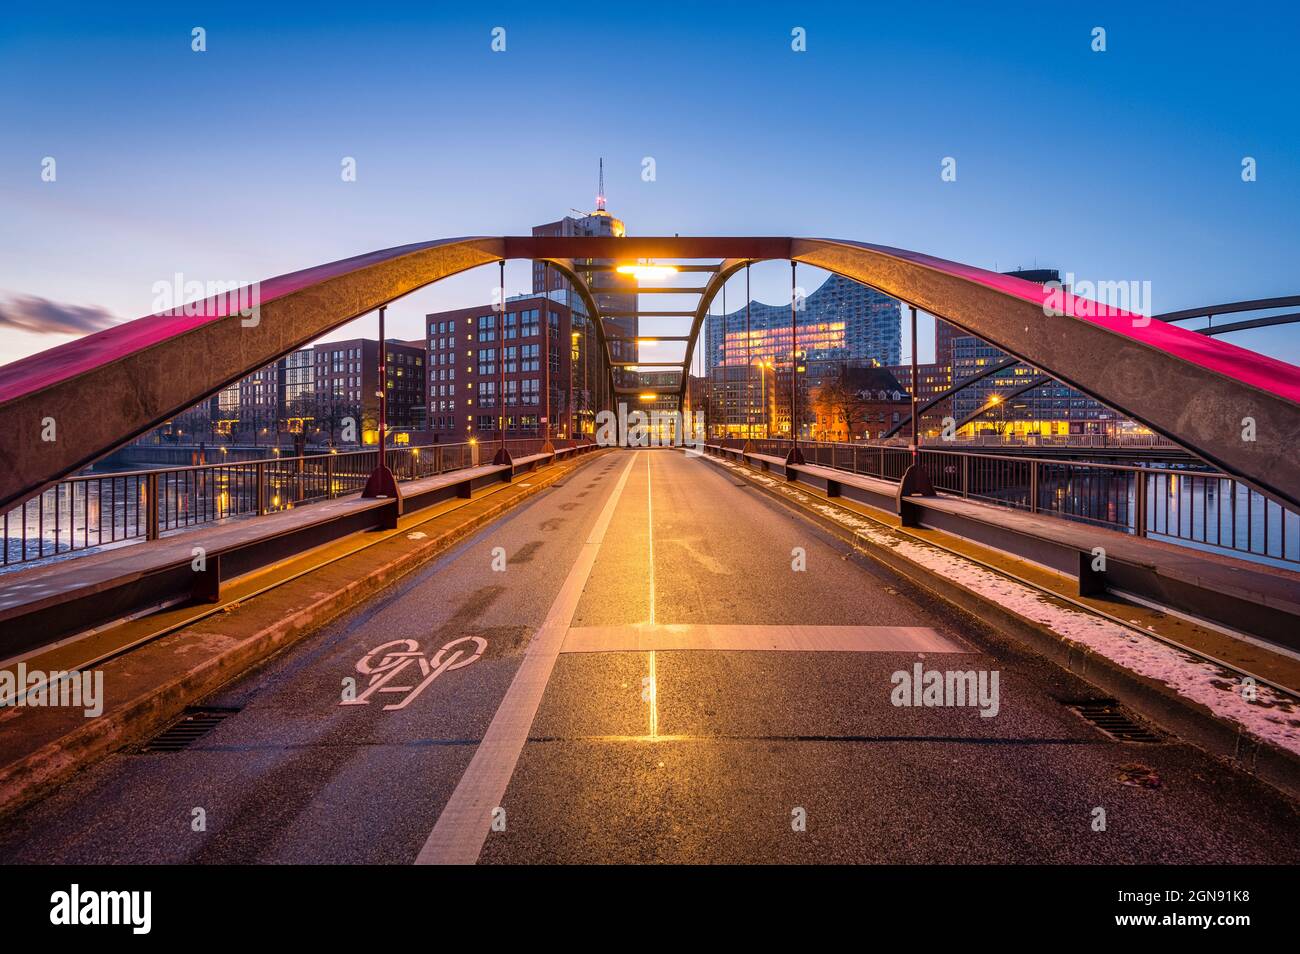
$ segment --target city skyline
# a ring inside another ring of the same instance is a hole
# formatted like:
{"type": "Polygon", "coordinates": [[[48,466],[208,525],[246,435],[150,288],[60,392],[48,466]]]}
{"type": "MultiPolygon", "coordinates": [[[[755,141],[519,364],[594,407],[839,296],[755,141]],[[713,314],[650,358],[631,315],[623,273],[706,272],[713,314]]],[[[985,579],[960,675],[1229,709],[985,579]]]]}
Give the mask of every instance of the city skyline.
{"type": "MultiPolygon", "coordinates": [[[[192,17],[146,7],[108,17],[88,9],[74,18],[28,10],[10,14],[11,44],[0,64],[0,111],[10,132],[0,150],[0,190],[11,224],[0,239],[0,364],[71,339],[70,335],[31,333],[32,324],[76,327],[151,313],[155,285],[173,278],[250,282],[368,250],[445,234],[527,234],[531,224],[594,206],[597,160],[603,156],[610,208],[637,234],[839,234],[922,251],[995,270],[1046,264],[1091,280],[1151,281],[1155,311],[1291,292],[1300,163],[1285,130],[1287,10],[1232,25],[1235,41],[1187,69],[1185,51],[1207,41],[1213,8],[1192,5],[1177,19],[1115,5],[1040,19],[1027,4],[995,18],[949,5],[917,35],[913,16],[894,10],[753,8],[744,20],[694,10],[689,27],[614,11],[600,21],[603,41],[637,38],[621,47],[622,65],[589,94],[601,128],[578,125],[540,151],[520,147],[557,123],[527,82],[557,68],[555,53],[592,28],[579,14],[506,5],[491,14],[440,13],[435,32],[421,10],[398,6],[361,26],[328,18],[306,27],[292,14],[242,8],[203,17],[207,50],[191,50],[192,17]],[[698,84],[751,60],[762,66],[751,96],[719,117],[662,124],[698,84]],[[862,103],[815,95],[857,61],[845,27],[870,23],[870,57],[862,64],[862,103]],[[648,102],[636,72],[653,62],[672,64],[648,102]],[[807,53],[791,52],[792,16],[807,33],[807,53]],[[1107,25],[1107,51],[1090,49],[1094,21],[1107,25]],[[508,32],[505,52],[490,49],[498,20],[508,32]],[[456,96],[439,93],[441,76],[456,75],[456,96]],[[956,159],[956,181],[941,180],[943,159],[956,159]],[[356,160],[355,182],[339,177],[344,159],[356,160]],[[41,181],[46,157],[56,159],[57,179],[41,181]],[[755,140],[765,142],[765,163],[748,160],[755,140]],[[1246,156],[1257,162],[1256,181],[1241,179],[1246,156]],[[950,118],[940,128],[921,120],[939,110],[950,118]],[[451,149],[438,133],[450,123],[458,130],[451,149]],[[930,82],[911,83],[920,56],[930,82]],[[438,72],[424,66],[430,43],[437,51],[438,72]],[[263,83],[275,83],[274,102],[256,95],[263,83]],[[1014,159],[998,143],[1017,141],[1014,159]]],[[[423,314],[477,304],[496,283],[495,268],[460,275],[394,305],[388,319],[395,335],[417,338],[423,314]]],[[[1264,329],[1224,339],[1295,362],[1300,355],[1284,329],[1264,329]]],[[[779,305],[788,282],[785,268],[771,264],[753,269],[754,299],[779,305]]],[[[506,268],[511,294],[531,288],[528,262],[506,268]]],[[[363,317],[335,337],[373,333],[363,317]]],[[[929,358],[930,333],[922,330],[921,360],[929,358]]]]}

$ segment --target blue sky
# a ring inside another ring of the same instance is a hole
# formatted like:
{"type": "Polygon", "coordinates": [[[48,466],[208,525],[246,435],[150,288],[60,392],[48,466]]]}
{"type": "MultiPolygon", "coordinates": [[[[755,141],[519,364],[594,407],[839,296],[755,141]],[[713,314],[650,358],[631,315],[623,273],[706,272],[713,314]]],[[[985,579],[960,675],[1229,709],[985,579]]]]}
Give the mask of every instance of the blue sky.
{"type": "MultiPolygon", "coordinates": [[[[251,281],[378,248],[442,236],[519,233],[593,202],[597,157],[605,158],[609,205],[634,234],[793,234],[852,238],[910,248],[989,268],[1052,266],[1085,279],[1150,281],[1155,311],[1300,291],[1300,140],[1293,55],[1300,19],[1292,5],[1007,4],[979,11],[971,4],[425,4],[411,5],[136,4],[129,10],[11,8],[0,38],[0,298],[29,295],[133,318],[151,311],[154,283],[182,272],[187,279],[251,281]],[[791,51],[791,28],[807,30],[807,53],[791,51]],[[207,29],[207,52],[190,50],[195,25],[207,29]],[[1241,160],[1257,159],[1258,181],[1242,182],[1241,160]],[[955,157],[957,181],[941,182],[940,162],[955,157]],[[357,160],[357,182],[341,181],[344,156],[357,160]],[[1106,28],[1107,52],[1089,48],[1096,25],[1106,28]],[[57,160],[57,181],[40,181],[45,156],[57,160]],[[489,48],[495,26],[506,27],[506,52],[489,48]],[[656,181],[640,178],[646,156],[656,159],[656,181]]],[[[487,301],[496,271],[483,269],[424,290],[389,310],[394,333],[415,338],[424,312],[487,301]]],[[[0,363],[69,339],[0,325],[0,363]]],[[[1285,327],[1227,339],[1300,363],[1296,334],[1285,327]]],[[[754,271],[755,297],[778,302],[785,293],[789,267],[773,263],[754,271]]],[[[510,269],[509,291],[525,290],[527,266],[510,269]]]]}

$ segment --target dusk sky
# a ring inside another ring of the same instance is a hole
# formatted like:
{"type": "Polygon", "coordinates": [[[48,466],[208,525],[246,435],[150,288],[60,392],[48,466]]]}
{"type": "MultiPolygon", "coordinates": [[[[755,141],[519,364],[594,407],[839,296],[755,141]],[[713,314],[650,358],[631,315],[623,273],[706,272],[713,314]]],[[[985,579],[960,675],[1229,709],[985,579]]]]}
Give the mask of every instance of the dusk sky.
{"type": "MultiPolygon", "coordinates": [[[[253,281],[367,251],[443,236],[518,234],[594,202],[597,160],[604,157],[609,207],[635,235],[822,235],[894,245],[988,268],[1053,267],[1090,281],[1151,281],[1153,311],[1299,292],[1300,157],[1294,52],[1299,21],[1294,5],[1106,4],[1003,4],[993,14],[966,4],[427,4],[335,7],[220,3],[7,9],[0,43],[0,364],[71,339],[16,328],[14,300],[32,296],[124,320],[150,313],[155,281],[253,281]],[[956,158],[957,181],[940,180],[943,157],[956,158]],[[207,52],[191,51],[192,28],[206,29],[207,52]],[[807,30],[807,52],[790,49],[794,27],[807,30]],[[1257,160],[1257,182],[1242,181],[1243,157],[1257,160]],[[506,52],[491,51],[492,29],[506,28],[506,52]],[[344,156],[357,160],[355,183],[339,175],[344,156]],[[1106,29],[1106,52],[1092,52],[1092,30],[1106,29]],[[44,157],[56,160],[56,181],[41,181],[44,157]],[[642,181],[643,158],[655,159],[656,181],[642,181]]],[[[496,279],[491,267],[428,288],[390,308],[391,334],[417,338],[424,312],[486,302],[496,279]]],[[[1230,335],[1233,342],[1300,363],[1293,328],[1230,335]]],[[[788,301],[788,265],[773,262],[754,270],[755,298],[788,301]]],[[[509,268],[509,293],[527,290],[528,265],[509,268]]],[[[373,316],[334,334],[374,333],[373,316]]],[[[734,284],[727,303],[741,303],[744,284],[734,284]]]]}
{"type": "MultiPolygon", "coordinates": [[[[295,941],[375,943],[373,911],[395,902],[374,864],[421,865],[421,883],[465,895],[465,865],[588,866],[611,897],[547,876],[508,898],[627,925],[638,883],[709,902],[742,865],[774,865],[751,882],[772,895],[744,924],[768,933],[772,910],[809,885],[846,926],[966,947],[1017,938],[1222,936],[1224,950],[1297,919],[1285,876],[1300,864],[1300,326],[1300,240],[1300,0],[941,0],[562,2],[503,0],[5,2],[0,25],[0,868],[5,935],[245,941],[255,918],[308,910],[295,941]],[[339,865],[326,880],[240,874],[239,907],[213,903],[233,865],[339,865]],[[812,864],[864,866],[815,883],[812,864]]],[[[478,892],[470,912],[485,939],[508,922],[478,892]]]]}

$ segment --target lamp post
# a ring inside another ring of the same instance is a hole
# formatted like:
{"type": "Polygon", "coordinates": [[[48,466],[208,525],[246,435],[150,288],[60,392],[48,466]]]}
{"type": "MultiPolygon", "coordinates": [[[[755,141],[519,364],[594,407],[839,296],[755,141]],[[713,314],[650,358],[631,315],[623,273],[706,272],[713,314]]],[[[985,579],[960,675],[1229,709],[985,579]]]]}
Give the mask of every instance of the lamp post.
{"type": "Polygon", "coordinates": [[[911,329],[910,410],[911,432],[911,464],[915,467],[918,462],[918,453],[919,437],[917,413],[918,370],[917,361],[917,310],[914,306],[910,306],[911,329]]]}
{"type": "Polygon", "coordinates": [[[584,386],[583,393],[584,417],[590,417],[594,431],[594,417],[592,403],[592,395],[590,377],[591,354],[592,344],[592,335],[588,334],[584,339],[583,358],[584,386]]]}
{"type": "Polygon", "coordinates": [[[752,403],[752,376],[750,372],[752,365],[752,349],[750,315],[750,303],[751,299],[750,282],[750,266],[747,262],[746,267],[745,341],[746,349],[745,364],[746,368],[745,383],[745,442],[744,449],[749,450],[753,436],[752,403]]]}
{"type": "Polygon", "coordinates": [[[380,306],[378,318],[378,372],[379,402],[378,461],[368,480],[362,494],[362,498],[391,498],[397,500],[397,506],[390,520],[386,520],[386,529],[396,527],[396,517],[400,515],[402,510],[401,497],[394,477],[386,462],[387,400],[387,381],[385,335],[385,320],[386,306],[380,306]]]}
{"type": "Polygon", "coordinates": [[[766,372],[770,369],[774,370],[775,366],[774,363],[761,360],[757,364],[760,371],[761,399],[764,409],[763,414],[765,435],[765,439],[771,440],[771,420],[770,409],[766,397],[766,372]]]}
{"type": "Polygon", "coordinates": [[[505,437],[507,419],[505,397],[506,386],[505,369],[505,339],[506,293],[504,274],[504,258],[500,263],[499,297],[498,338],[496,351],[499,368],[498,378],[499,388],[497,397],[498,405],[499,441],[498,450],[493,461],[494,465],[510,466],[513,462],[511,456],[506,448],[505,437]]]}
{"type": "Polygon", "coordinates": [[[386,464],[387,412],[387,386],[385,324],[386,307],[380,306],[378,320],[378,353],[379,369],[378,373],[379,385],[379,416],[378,439],[381,466],[386,464]]]}
{"type": "MultiPolygon", "coordinates": [[[[805,461],[798,447],[798,364],[799,352],[797,342],[797,288],[796,284],[797,262],[791,261],[791,371],[790,416],[791,448],[786,459],[786,465],[803,465],[805,461]]],[[[791,476],[787,471],[787,477],[791,476]]]]}
{"type": "Polygon", "coordinates": [[[551,387],[549,354],[550,350],[550,309],[549,262],[544,262],[543,300],[540,327],[543,340],[542,353],[544,380],[544,396],[543,422],[545,426],[542,453],[553,453],[551,414],[551,387]]]}
{"type": "Polygon", "coordinates": [[[902,526],[915,526],[917,517],[914,507],[907,503],[907,498],[914,496],[933,497],[935,493],[931,480],[920,464],[919,453],[919,437],[917,407],[918,376],[917,359],[917,308],[909,305],[911,322],[911,393],[910,397],[911,413],[911,463],[901,477],[897,494],[897,507],[902,526]]]}
{"type": "Polygon", "coordinates": [[[568,403],[568,416],[567,437],[571,440],[575,439],[574,426],[574,385],[575,371],[573,366],[579,352],[578,343],[583,334],[575,331],[571,333],[569,386],[568,403]]]}

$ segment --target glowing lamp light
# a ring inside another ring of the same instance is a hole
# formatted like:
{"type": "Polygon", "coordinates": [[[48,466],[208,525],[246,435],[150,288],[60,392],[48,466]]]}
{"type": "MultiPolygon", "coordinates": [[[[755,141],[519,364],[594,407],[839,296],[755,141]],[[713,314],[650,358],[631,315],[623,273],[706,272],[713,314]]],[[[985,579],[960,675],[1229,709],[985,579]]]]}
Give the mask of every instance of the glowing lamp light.
{"type": "Polygon", "coordinates": [[[615,269],[620,274],[631,275],[640,280],[665,278],[678,272],[677,267],[672,266],[637,263],[639,264],[621,265],[615,269]]]}
{"type": "Polygon", "coordinates": [[[657,398],[657,394],[650,392],[639,394],[639,399],[644,402],[653,401],[657,398]]]}

